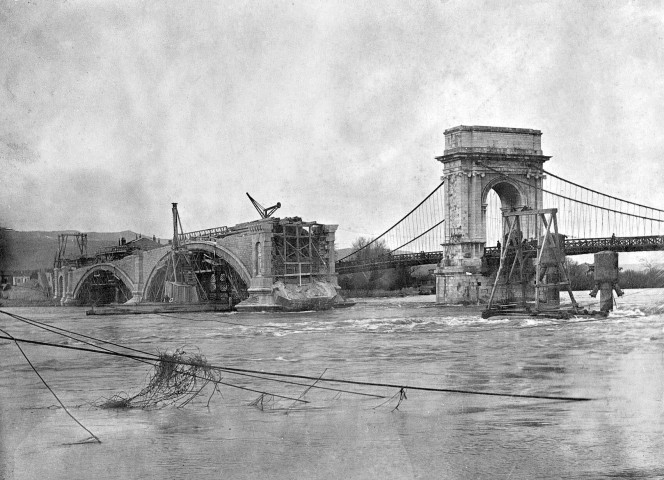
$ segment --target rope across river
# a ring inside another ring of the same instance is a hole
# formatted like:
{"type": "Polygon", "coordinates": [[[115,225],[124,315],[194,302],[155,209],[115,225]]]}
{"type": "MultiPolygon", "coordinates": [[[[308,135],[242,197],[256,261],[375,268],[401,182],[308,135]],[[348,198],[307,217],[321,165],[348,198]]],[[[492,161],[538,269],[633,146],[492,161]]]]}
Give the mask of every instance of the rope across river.
{"type": "MultiPolygon", "coordinates": [[[[588,397],[554,396],[496,392],[450,388],[364,381],[305,375],[230,367],[218,365],[209,365],[209,368],[232,374],[243,375],[256,375],[267,381],[271,376],[273,380],[284,379],[297,379],[314,381],[318,383],[334,383],[370,387],[392,388],[406,390],[501,397],[566,401],[588,401],[593,399],[588,397]]],[[[159,356],[151,353],[124,346],[89,336],[82,336],[90,339],[130,350],[141,354],[117,352],[106,348],[92,345],[96,348],[80,347],[33,340],[4,335],[0,335],[0,338],[17,342],[81,351],[92,353],[121,357],[142,361],[154,362],[159,360],[159,356]]],[[[16,319],[48,330],[50,326],[12,313],[0,310],[4,314],[16,319]]],[[[56,328],[61,332],[65,332],[72,335],[81,335],[74,332],[56,328]]],[[[64,335],[74,340],[82,341],[68,335],[64,335]]],[[[176,362],[182,365],[191,365],[185,362],[176,362]]],[[[346,392],[348,393],[363,394],[360,392],[346,392]]],[[[65,334],[49,330],[53,333],[65,334]]],[[[321,387],[315,384],[314,388],[321,387]]],[[[370,395],[379,397],[379,395],[370,395]]]]}

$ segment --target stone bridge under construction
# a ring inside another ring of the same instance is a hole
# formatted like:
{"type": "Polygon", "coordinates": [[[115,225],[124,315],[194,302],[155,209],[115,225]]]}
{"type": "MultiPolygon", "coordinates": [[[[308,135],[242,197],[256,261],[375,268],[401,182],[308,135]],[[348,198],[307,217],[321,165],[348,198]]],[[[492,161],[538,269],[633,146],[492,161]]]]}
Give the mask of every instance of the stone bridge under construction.
{"type": "Polygon", "coordinates": [[[60,262],[54,270],[55,299],[64,304],[78,304],[175,302],[192,303],[208,302],[224,303],[239,310],[250,309],[282,308],[289,299],[335,303],[343,300],[336,294],[339,288],[335,271],[335,233],[337,226],[302,221],[299,217],[289,218],[268,218],[236,225],[180,234],[177,238],[178,248],[187,259],[188,264],[183,273],[182,284],[191,286],[195,293],[185,299],[179,298],[173,290],[164,290],[165,278],[174,249],[172,243],[162,246],[155,244],[148,248],[142,248],[129,242],[107,249],[89,257],[84,256],[60,262]]]}

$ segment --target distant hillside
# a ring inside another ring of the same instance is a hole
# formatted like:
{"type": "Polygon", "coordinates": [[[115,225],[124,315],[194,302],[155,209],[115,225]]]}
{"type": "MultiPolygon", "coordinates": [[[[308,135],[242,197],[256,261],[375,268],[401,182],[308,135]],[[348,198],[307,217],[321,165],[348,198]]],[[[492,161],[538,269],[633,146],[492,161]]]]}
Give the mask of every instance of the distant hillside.
{"type": "MultiPolygon", "coordinates": [[[[73,231],[39,231],[25,232],[2,229],[0,233],[0,270],[11,271],[49,269],[53,267],[54,259],[58,249],[58,234],[67,233],[77,233],[73,231]]],[[[121,232],[86,232],[88,241],[87,250],[88,255],[92,255],[98,250],[104,247],[117,245],[120,238],[124,237],[128,241],[136,238],[137,234],[131,231],[123,231],[121,232]]],[[[78,255],[78,248],[74,239],[69,239],[65,256],[78,255]]]]}

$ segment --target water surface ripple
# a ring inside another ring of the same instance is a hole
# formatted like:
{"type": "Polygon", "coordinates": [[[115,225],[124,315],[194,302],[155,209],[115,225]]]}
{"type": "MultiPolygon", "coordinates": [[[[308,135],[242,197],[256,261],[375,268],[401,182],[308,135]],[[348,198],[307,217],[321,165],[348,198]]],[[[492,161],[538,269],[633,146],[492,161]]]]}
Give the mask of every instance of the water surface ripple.
{"type": "MultiPolygon", "coordinates": [[[[11,342],[0,340],[0,479],[220,478],[432,478],[664,478],[664,290],[628,291],[610,318],[594,321],[496,317],[485,321],[472,309],[447,310],[431,304],[432,297],[363,300],[353,308],[323,312],[162,315],[87,317],[81,308],[15,308],[8,311],[53,325],[153,353],[181,348],[200,350],[212,364],[256,370],[395,384],[532,395],[593,397],[589,403],[408,391],[397,408],[399,389],[328,384],[332,387],[383,395],[384,399],[313,389],[306,392],[307,405],[265,397],[262,410],[249,405],[259,394],[224,386],[206,409],[206,397],[182,409],[142,410],[102,410],[89,407],[91,402],[121,392],[136,393],[144,383],[150,367],[127,359],[25,344],[26,354],[73,414],[102,440],[102,444],[71,445],[87,436],[56,403],[11,342]]],[[[298,398],[306,387],[225,373],[223,381],[245,387],[298,398]]],[[[70,345],[78,343],[1,315],[0,327],[19,337],[70,345]]]]}

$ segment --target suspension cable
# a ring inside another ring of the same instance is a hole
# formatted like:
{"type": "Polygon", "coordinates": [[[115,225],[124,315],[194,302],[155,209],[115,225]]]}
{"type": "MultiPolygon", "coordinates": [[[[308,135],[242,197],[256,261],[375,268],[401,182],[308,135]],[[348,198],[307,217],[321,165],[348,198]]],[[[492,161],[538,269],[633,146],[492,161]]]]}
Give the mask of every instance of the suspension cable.
{"type": "Polygon", "coordinates": [[[589,188],[575,183],[551,173],[547,171],[542,168],[541,171],[546,174],[556,178],[562,181],[592,192],[607,197],[626,203],[640,207],[653,210],[660,212],[664,212],[663,210],[633,202],[603,193],[589,188]]]}
{"type": "Polygon", "coordinates": [[[440,225],[444,222],[445,222],[445,218],[439,222],[431,227],[427,230],[418,236],[412,239],[400,246],[394,249],[389,252],[390,253],[394,252],[404,247],[423,236],[424,235],[440,225]]]}
{"type": "MultiPolygon", "coordinates": [[[[568,197],[545,189],[540,187],[534,187],[537,189],[549,194],[565,199],[583,204],[600,210],[619,213],[619,214],[641,219],[655,221],[660,223],[664,223],[664,220],[632,214],[611,209],[606,207],[595,205],[579,200],[568,197]]],[[[509,179],[525,185],[530,185],[528,183],[508,175],[498,170],[478,162],[478,164],[497,173],[502,176],[509,179]]]]}
{"type": "Polygon", "coordinates": [[[437,191],[444,185],[444,179],[434,190],[409,212],[388,229],[380,235],[362,247],[352,252],[337,261],[341,261],[359,252],[368,247],[387,234],[409,216],[416,210],[437,191]]]}

